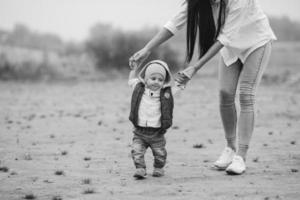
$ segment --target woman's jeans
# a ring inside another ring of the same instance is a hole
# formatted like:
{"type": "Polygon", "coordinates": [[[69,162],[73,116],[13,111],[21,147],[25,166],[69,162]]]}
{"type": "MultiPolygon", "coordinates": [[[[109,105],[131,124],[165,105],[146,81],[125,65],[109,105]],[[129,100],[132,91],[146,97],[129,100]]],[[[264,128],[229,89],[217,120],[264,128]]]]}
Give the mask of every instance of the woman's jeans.
{"type": "Polygon", "coordinates": [[[236,130],[238,133],[238,145],[237,154],[245,158],[252,134],[254,126],[255,115],[254,111],[255,97],[257,87],[259,84],[270,57],[271,51],[271,41],[263,46],[256,49],[249,55],[243,64],[240,60],[229,66],[226,66],[222,58],[219,67],[219,84],[220,106],[220,111],[224,129],[225,131],[225,137],[227,141],[227,145],[236,151],[236,130]],[[239,85],[239,99],[240,107],[239,120],[237,117],[235,101],[236,91],[239,85]]]}

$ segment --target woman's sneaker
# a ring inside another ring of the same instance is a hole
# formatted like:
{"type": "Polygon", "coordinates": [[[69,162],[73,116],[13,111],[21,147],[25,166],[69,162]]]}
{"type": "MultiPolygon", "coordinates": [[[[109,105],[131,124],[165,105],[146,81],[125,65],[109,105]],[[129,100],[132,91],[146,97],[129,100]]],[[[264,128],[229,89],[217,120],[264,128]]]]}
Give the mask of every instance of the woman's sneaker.
{"type": "Polygon", "coordinates": [[[144,168],[137,168],[135,174],[132,176],[138,179],[142,179],[146,178],[146,174],[147,176],[146,171],[144,168]]]}
{"type": "Polygon", "coordinates": [[[213,165],[213,167],[219,170],[224,170],[231,164],[233,159],[235,155],[235,151],[232,149],[228,147],[226,147],[223,151],[219,158],[218,159],[213,165]]]}
{"type": "Polygon", "coordinates": [[[164,169],[162,168],[154,168],[152,175],[154,177],[159,177],[164,176],[164,169]]]}
{"type": "Polygon", "coordinates": [[[245,162],[243,158],[241,156],[235,155],[232,162],[226,169],[227,174],[234,175],[239,175],[245,172],[246,168],[245,162]]]}

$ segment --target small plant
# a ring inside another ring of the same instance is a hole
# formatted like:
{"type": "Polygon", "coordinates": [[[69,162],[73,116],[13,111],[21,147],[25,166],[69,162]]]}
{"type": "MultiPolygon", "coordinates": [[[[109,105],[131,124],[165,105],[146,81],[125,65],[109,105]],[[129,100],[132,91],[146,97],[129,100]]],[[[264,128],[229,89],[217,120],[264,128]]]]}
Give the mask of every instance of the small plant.
{"type": "Polygon", "coordinates": [[[67,155],[69,153],[65,150],[61,152],[61,155],[67,155]]]}
{"type": "Polygon", "coordinates": [[[51,199],[54,200],[61,200],[63,199],[59,196],[55,196],[51,199]]]}
{"type": "Polygon", "coordinates": [[[9,174],[12,175],[17,175],[17,172],[13,171],[9,174]]]}
{"type": "Polygon", "coordinates": [[[64,171],[62,170],[56,170],[55,173],[55,175],[64,175],[64,171]]]}
{"type": "Polygon", "coordinates": [[[91,157],[84,157],[84,160],[87,161],[91,160],[91,157]]]}
{"type": "Polygon", "coordinates": [[[206,147],[202,144],[195,144],[194,143],[193,148],[204,148],[206,147]]]}
{"type": "Polygon", "coordinates": [[[32,158],[31,154],[27,153],[24,155],[24,159],[27,160],[32,160],[32,158]]]}
{"type": "Polygon", "coordinates": [[[0,167],[0,171],[4,172],[8,172],[9,170],[9,168],[5,166],[1,166],[3,167],[0,167]]]}
{"type": "Polygon", "coordinates": [[[270,135],[273,135],[273,132],[271,131],[270,130],[268,134],[270,135]]]}
{"type": "Polygon", "coordinates": [[[82,180],[82,183],[85,184],[91,184],[91,179],[87,178],[86,178],[82,180]]]}
{"type": "Polygon", "coordinates": [[[291,169],[291,172],[296,173],[298,172],[298,169],[291,169]]]}
{"type": "Polygon", "coordinates": [[[95,193],[94,189],[89,188],[85,190],[84,189],[83,194],[91,194],[95,193]]]}
{"type": "Polygon", "coordinates": [[[36,199],[36,196],[34,194],[30,193],[31,194],[26,194],[24,197],[24,199],[36,199]]]}

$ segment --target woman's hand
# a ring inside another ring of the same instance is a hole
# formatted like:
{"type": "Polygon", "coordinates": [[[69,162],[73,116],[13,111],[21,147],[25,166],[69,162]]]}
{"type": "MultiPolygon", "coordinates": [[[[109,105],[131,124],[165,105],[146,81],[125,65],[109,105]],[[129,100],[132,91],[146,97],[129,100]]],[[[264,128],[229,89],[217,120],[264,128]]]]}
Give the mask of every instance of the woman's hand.
{"type": "Polygon", "coordinates": [[[182,73],[190,79],[196,74],[197,70],[195,67],[191,66],[189,67],[188,67],[181,72],[182,73]]]}
{"type": "Polygon", "coordinates": [[[138,51],[139,52],[134,53],[134,55],[129,58],[129,65],[131,69],[136,69],[148,58],[151,53],[151,52],[147,50],[144,48],[138,51]]]}
{"type": "Polygon", "coordinates": [[[188,67],[184,70],[180,72],[178,72],[178,75],[175,80],[180,84],[181,84],[185,85],[195,74],[197,71],[195,67],[189,66],[191,67],[188,67]]]}

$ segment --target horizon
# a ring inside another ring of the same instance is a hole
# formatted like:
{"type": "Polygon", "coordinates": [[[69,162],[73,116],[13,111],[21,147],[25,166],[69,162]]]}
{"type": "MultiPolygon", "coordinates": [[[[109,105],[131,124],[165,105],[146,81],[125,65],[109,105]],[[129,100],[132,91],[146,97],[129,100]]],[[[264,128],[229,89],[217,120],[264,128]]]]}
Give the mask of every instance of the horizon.
{"type": "MultiPolygon", "coordinates": [[[[139,30],[145,27],[158,27],[162,26],[167,22],[169,18],[173,16],[179,8],[181,0],[171,0],[157,1],[135,0],[127,0],[126,2],[119,0],[103,1],[105,0],[47,0],[0,0],[0,29],[11,31],[16,24],[22,24],[26,26],[32,31],[42,33],[47,33],[54,34],[66,41],[82,41],[88,37],[90,29],[98,23],[110,24],[118,28],[125,30],[139,30]]],[[[279,0],[259,0],[260,4],[267,15],[273,17],[281,17],[285,16],[294,21],[300,21],[300,14],[297,9],[300,5],[300,2],[296,0],[289,0],[285,1],[279,0]]]]}

